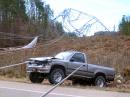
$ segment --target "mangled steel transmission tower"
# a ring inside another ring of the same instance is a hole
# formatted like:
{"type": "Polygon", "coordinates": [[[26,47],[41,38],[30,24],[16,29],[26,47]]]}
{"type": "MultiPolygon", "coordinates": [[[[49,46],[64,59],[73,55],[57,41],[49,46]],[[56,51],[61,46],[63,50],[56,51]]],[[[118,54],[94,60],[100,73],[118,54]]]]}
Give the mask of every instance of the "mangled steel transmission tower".
{"type": "Polygon", "coordinates": [[[97,18],[96,17],[86,13],[73,9],[69,8],[67,9],[66,9],[55,18],[54,20],[56,20],[62,23],[63,27],[66,32],[71,32],[75,33],[80,36],[84,36],[83,35],[87,36],[92,35],[96,32],[101,31],[109,31],[109,29],[97,18]]]}

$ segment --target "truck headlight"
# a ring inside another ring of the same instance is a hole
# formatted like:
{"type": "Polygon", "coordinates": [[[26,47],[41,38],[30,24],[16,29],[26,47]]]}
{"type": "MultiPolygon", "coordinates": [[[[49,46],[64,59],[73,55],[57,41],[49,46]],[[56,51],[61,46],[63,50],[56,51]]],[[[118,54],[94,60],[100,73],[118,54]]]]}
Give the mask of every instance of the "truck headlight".
{"type": "Polygon", "coordinates": [[[45,65],[47,66],[43,66],[45,67],[43,68],[50,69],[50,65],[45,65]]]}

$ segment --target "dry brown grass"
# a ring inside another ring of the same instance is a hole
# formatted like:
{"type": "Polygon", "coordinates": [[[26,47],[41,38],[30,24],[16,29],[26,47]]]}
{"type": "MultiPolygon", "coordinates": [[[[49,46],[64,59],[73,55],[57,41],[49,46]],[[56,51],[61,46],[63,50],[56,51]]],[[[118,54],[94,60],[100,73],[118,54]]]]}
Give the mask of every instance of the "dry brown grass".
{"type": "MultiPolygon", "coordinates": [[[[99,64],[105,66],[114,67],[118,73],[124,73],[124,69],[126,68],[130,68],[130,37],[128,36],[118,36],[114,37],[108,36],[93,36],[93,37],[75,38],[64,38],[61,40],[57,42],[50,45],[45,45],[45,43],[39,43],[37,47],[33,49],[21,50],[10,52],[3,54],[1,54],[5,52],[1,51],[0,52],[0,66],[3,66],[16,63],[22,62],[26,60],[31,57],[46,56],[52,56],[59,52],[66,50],[76,50],[81,51],[87,54],[88,56],[88,63],[97,64],[99,64]]],[[[25,69],[25,65],[23,65],[21,66],[12,68],[5,70],[0,71],[1,74],[4,75],[9,75],[10,77],[15,75],[17,77],[26,76],[25,69]]]]}

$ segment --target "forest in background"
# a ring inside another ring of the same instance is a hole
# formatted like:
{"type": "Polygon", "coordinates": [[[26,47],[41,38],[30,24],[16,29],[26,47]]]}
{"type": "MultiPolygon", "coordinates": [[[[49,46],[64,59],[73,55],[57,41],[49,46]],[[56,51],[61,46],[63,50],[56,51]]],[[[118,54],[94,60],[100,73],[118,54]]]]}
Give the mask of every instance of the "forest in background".
{"type": "Polygon", "coordinates": [[[64,32],[63,28],[61,23],[57,21],[53,21],[54,15],[53,17],[53,12],[49,5],[44,2],[40,0],[0,0],[0,47],[3,47],[16,46],[24,44],[35,36],[40,35],[42,40],[47,40],[55,38],[62,35],[64,32]]]}
{"type": "MultiPolygon", "coordinates": [[[[54,16],[53,11],[49,5],[50,4],[46,4],[46,2],[42,0],[0,0],[0,48],[7,47],[12,47],[26,44],[28,42],[34,38],[34,36],[40,35],[40,40],[44,41],[53,39],[58,38],[62,35],[66,33],[65,32],[63,28],[62,23],[58,22],[59,21],[54,21],[54,16]]],[[[119,32],[122,34],[126,35],[130,35],[130,17],[128,16],[123,15],[122,19],[119,25],[119,32]]],[[[71,33],[70,32],[70,36],[76,36],[75,34],[71,33]]]]}

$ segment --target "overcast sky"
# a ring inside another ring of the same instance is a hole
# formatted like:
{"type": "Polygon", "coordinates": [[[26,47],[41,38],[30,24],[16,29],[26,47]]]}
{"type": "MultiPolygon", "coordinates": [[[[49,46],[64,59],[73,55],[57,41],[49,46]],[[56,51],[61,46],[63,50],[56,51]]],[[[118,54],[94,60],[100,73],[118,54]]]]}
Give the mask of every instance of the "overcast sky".
{"type": "Polygon", "coordinates": [[[123,15],[129,15],[130,17],[130,0],[43,0],[48,4],[49,4],[51,8],[54,12],[55,15],[57,15],[65,9],[68,8],[72,8],[77,10],[82,11],[89,14],[93,15],[99,19],[100,19],[100,21],[104,23],[104,25],[110,29],[111,30],[113,30],[114,24],[116,27],[117,28],[120,21],[123,15]]]}

